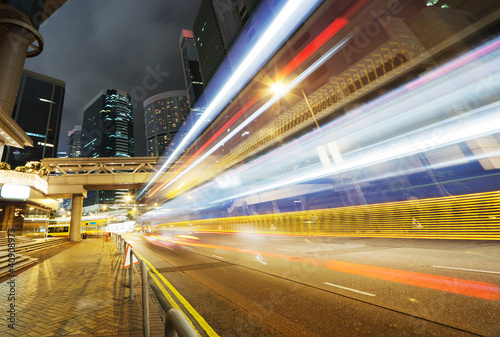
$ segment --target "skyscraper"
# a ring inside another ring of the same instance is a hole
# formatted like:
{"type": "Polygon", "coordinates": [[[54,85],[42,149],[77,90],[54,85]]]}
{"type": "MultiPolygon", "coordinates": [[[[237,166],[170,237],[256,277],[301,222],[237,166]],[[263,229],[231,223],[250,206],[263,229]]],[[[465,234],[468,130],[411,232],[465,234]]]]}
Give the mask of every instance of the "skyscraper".
{"type": "Polygon", "coordinates": [[[81,147],[82,137],[82,126],[80,125],[75,125],[74,129],[73,129],[68,132],[68,136],[69,140],[68,147],[67,157],[72,158],[77,157],[81,157],[81,151],[82,145],[81,147]]]}
{"type": "Polygon", "coordinates": [[[148,156],[161,156],[172,140],[190,111],[186,91],[182,90],[170,91],[159,94],[146,99],[143,103],[145,114],[145,121],[147,144],[147,152],[148,156]]]}
{"type": "Polygon", "coordinates": [[[130,157],[134,156],[133,115],[131,97],[124,91],[112,89],[103,90],[88,103],[84,110],[84,118],[82,128],[82,157],[130,157]]]}
{"type": "Polygon", "coordinates": [[[4,154],[4,161],[8,162],[13,168],[24,165],[30,161],[38,161],[44,158],[53,158],[57,157],[57,150],[65,90],[65,82],[54,78],[30,71],[24,69],[20,82],[12,114],[12,117],[17,123],[33,141],[33,147],[20,148],[8,147],[4,154]]]}
{"type": "Polygon", "coordinates": [[[198,11],[196,18],[193,25],[193,29],[203,81],[206,87],[211,80],[219,65],[222,61],[238,33],[241,27],[234,10],[234,6],[238,0],[203,0],[198,11]]]}
{"type": "Polygon", "coordinates": [[[184,71],[186,89],[190,107],[192,107],[203,91],[203,85],[198,58],[196,50],[196,46],[194,41],[193,32],[189,30],[182,30],[179,43],[184,71]]]}
{"type": "MultiPolygon", "coordinates": [[[[202,0],[202,1],[193,25],[193,34],[196,47],[201,75],[205,92],[204,96],[210,97],[218,87],[224,83],[224,74],[235,72],[233,61],[225,59],[233,45],[242,34],[246,40],[243,44],[251,43],[255,35],[255,27],[249,25],[251,21],[250,19],[258,9],[260,4],[266,7],[266,13],[274,12],[274,4],[280,2],[265,2],[261,0],[202,0]]],[[[254,24],[258,27],[263,23],[258,21],[254,24]]]]}
{"type": "MultiPolygon", "coordinates": [[[[84,118],[82,128],[82,138],[81,149],[82,157],[134,157],[133,116],[131,98],[129,94],[121,90],[107,89],[100,92],[84,107],[84,118]]],[[[84,199],[84,206],[109,203],[122,202],[124,198],[129,192],[126,190],[111,190],[107,191],[89,191],[86,199],[84,199]]]]}

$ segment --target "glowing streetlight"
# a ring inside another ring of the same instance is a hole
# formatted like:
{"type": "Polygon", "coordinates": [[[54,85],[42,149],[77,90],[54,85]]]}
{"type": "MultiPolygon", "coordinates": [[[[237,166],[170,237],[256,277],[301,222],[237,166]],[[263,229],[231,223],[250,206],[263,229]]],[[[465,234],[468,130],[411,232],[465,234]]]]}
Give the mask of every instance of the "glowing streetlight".
{"type": "Polygon", "coordinates": [[[277,96],[281,97],[283,96],[289,91],[285,85],[284,86],[281,82],[271,83],[271,89],[273,93],[277,96]]]}
{"type": "Polygon", "coordinates": [[[131,195],[129,194],[125,196],[125,200],[127,203],[128,205],[133,199],[133,206],[131,210],[133,220],[135,221],[137,218],[137,208],[135,202],[135,198],[131,195]]]}

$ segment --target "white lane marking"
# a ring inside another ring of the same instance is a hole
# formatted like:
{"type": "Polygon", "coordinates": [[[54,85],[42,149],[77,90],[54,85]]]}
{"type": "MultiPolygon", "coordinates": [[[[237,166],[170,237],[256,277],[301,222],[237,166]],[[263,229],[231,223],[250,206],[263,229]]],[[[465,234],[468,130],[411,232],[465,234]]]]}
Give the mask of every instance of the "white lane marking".
{"type": "Polygon", "coordinates": [[[468,271],[476,272],[487,273],[496,274],[500,274],[500,272],[493,271],[481,270],[470,269],[462,268],[451,267],[443,266],[439,266],[433,265],[432,267],[438,268],[449,269],[457,270],[468,271]]]}
{"type": "Polygon", "coordinates": [[[213,257],[221,259],[225,259],[223,257],[215,255],[212,255],[213,257]]]}
{"type": "Polygon", "coordinates": [[[276,248],[274,249],[277,250],[284,251],[293,252],[293,250],[286,249],[276,248]]]}
{"type": "Polygon", "coordinates": [[[375,296],[377,295],[365,292],[350,288],[341,286],[339,285],[331,284],[333,283],[324,282],[324,284],[329,285],[335,287],[341,288],[342,289],[351,291],[355,292],[369,296],[375,296]]]}

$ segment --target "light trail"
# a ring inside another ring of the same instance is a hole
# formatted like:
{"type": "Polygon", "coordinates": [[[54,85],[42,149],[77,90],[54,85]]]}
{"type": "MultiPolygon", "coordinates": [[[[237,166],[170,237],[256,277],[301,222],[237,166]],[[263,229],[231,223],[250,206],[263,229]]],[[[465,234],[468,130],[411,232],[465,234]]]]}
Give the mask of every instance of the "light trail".
{"type": "MultiPolygon", "coordinates": [[[[337,165],[328,168],[322,167],[316,157],[304,170],[295,172],[310,180],[316,179],[392,161],[389,165],[401,163],[398,158],[456,145],[467,141],[498,133],[500,122],[498,100],[493,100],[498,93],[499,73],[499,52],[500,40],[496,39],[490,43],[460,57],[423,75],[418,79],[337,119],[324,128],[335,128],[336,141],[355,146],[342,153],[346,162],[345,166],[337,165]],[[475,108],[449,119],[445,112],[453,115],[448,107],[472,102],[475,108]],[[390,139],[373,141],[379,133],[392,132],[390,139]],[[485,82],[492,85],[479,92],[485,82]],[[444,131],[445,137],[435,137],[444,131]],[[447,118],[437,122],[437,118],[447,118]]],[[[257,189],[241,192],[237,190],[230,191],[225,187],[212,189],[217,181],[210,182],[168,203],[174,213],[187,212],[195,205],[198,210],[216,205],[200,201],[189,204],[183,196],[191,196],[204,190],[210,199],[222,202],[247,196],[251,193],[260,193],[308,181],[294,180],[290,170],[284,174],[265,161],[275,158],[281,164],[290,158],[313,159],[315,146],[327,144],[331,139],[312,133],[250,163],[220,176],[221,179],[241,177],[242,186],[251,186],[242,179],[265,180],[257,189]],[[256,175],[260,172],[245,171],[260,164],[268,177],[256,175]],[[264,179],[281,179],[266,186],[269,181],[264,179]],[[300,143],[300,152],[293,149],[300,143]]],[[[440,231],[432,234],[433,229],[427,229],[425,221],[417,220],[425,225],[423,230],[417,230],[409,235],[437,238],[444,236],[456,238],[467,238],[468,233],[478,229],[478,237],[491,238],[499,228],[489,225],[480,212],[468,217],[456,216],[456,212],[467,211],[470,204],[460,204],[460,211],[453,206],[443,206],[454,214],[435,221],[435,212],[420,216],[434,226],[440,231]]],[[[430,169],[449,166],[496,156],[499,152],[489,152],[481,155],[466,155],[461,158],[444,159],[428,164],[430,169]]],[[[201,161],[195,161],[203,153],[199,151],[187,161],[181,170],[192,164],[199,165],[201,161]]],[[[422,170],[426,163],[422,166],[405,168],[396,174],[409,174],[422,170]]],[[[403,283],[420,282],[418,277],[399,275],[403,283]]],[[[217,139],[213,136],[203,147],[204,152],[217,139]]],[[[443,282],[433,282],[424,279],[435,287],[443,287],[443,282]]],[[[368,182],[382,177],[373,175],[361,181],[368,182]]],[[[387,224],[388,230],[399,230],[396,225],[387,224]]],[[[219,129],[218,136],[223,134],[224,129],[219,129]]],[[[390,208],[385,208],[384,212],[392,212],[390,208]]],[[[436,212],[442,206],[436,204],[436,212]]],[[[381,236],[388,235],[385,231],[381,236]]]]}
{"type": "MultiPolygon", "coordinates": [[[[272,182],[254,189],[246,189],[243,193],[229,195],[221,199],[214,200],[212,204],[249,195],[309,181],[334,174],[340,173],[413,154],[440,148],[470,139],[499,132],[500,115],[498,115],[499,101],[487,106],[472,110],[467,113],[435,123],[372,146],[360,149],[358,158],[355,157],[356,153],[344,154],[345,160],[350,159],[343,164],[333,166],[328,168],[322,167],[310,172],[292,172],[288,174],[297,176],[282,180],[278,180],[276,175],[272,182]],[[432,136],[437,132],[442,131],[444,126],[457,124],[458,120],[464,120],[463,128],[447,131],[446,137],[438,138],[432,136]],[[474,116],[479,116],[474,121],[470,118],[474,116]],[[396,148],[392,144],[397,144],[396,148]]],[[[482,66],[486,68],[490,65],[499,64],[500,56],[498,52],[500,45],[500,39],[471,53],[477,56],[487,57],[490,61],[482,66]],[[485,54],[484,50],[496,52],[493,54],[485,54]]],[[[445,83],[441,77],[438,83],[442,93],[448,92],[448,84],[454,82],[454,86],[462,87],[460,91],[453,92],[454,101],[465,98],[467,93],[473,93],[473,88],[469,88],[450,75],[445,83]]],[[[384,98],[362,108],[363,111],[371,111],[375,121],[382,121],[389,126],[389,116],[379,117],[375,112],[379,111],[383,112],[381,102],[387,103],[384,98]]],[[[313,136],[309,135],[294,142],[295,146],[301,144],[300,148],[304,153],[306,142],[311,143],[310,147],[317,147],[312,141],[321,141],[322,135],[317,132],[313,136]]],[[[298,157],[299,153],[284,153],[277,155],[284,150],[280,149],[267,155],[266,158],[273,158],[280,162],[284,162],[284,157],[298,157]]],[[[405,106],[404,99],[408,100],[412,93],[406,90],[398,90],[399,96],[389,93],[393,100],[405,106]]],[[[424,103],[430,108],[426,110],[414,105],[414,110],[420,109],[417,117],[422,118],[427,115],[431,116],[435,105],[431,100],[424,103]]],[[[427,91],[432,91],[443,100],[445,99],[435,87],[429,87],[423,92],[419,92],[419,96],[426,96],[427,91]]],[[[354,129],[359,129],[351,118],[347,117],[344,120],[349,122],[353,130],[344,132],[347,135],[352,133],[354,129]]],[[[336,120],[331,123],[337,125],[336,134],[340,134],[343,126],[336,120]]],[[[403,121],[409,113],[397,115],[395,110],[396,117],[403,121]]],[[[500,82],[500,77],[498,71],[491,80],[500,82]]],[[[373,130],[380,133],[380,128],[372,122],[373,130]]],[[[476,68],[471,68],[466,74],[477,72],[476,68]]],[[[467,55],[463,59],[472,60],[478,60],[467,55]]],[[[237,169],[240,173],[250,166],[237,169]]],[[[368,128],[363,129],[363,135],[368,134],[368,128]]],[[[359,111],[354,110],[353,115],[359,115],[359,111]]],[[[446,104],[453,104],[453,100],[448,100],[446,104]]],[[[287,146],[288,149],[293,151],[294,146],[287,146]]],[[[326,125],[323,129],[328,129],[332,125],[326,125]]],[[[452,69],[444,65],[445,69],[452,69]]],[[[369,115],[363,114],[365,119],[369,115]]],[[[428,75],[433,77],[432,72],[428,75]]],[[[356,142],[351,139],[351,143],[356,142]]],[[[475,86],[474,82],[470,85],[475,86]]]]}
{"type": "MultiPolygon", "coordinates": [[[[167,188],[198,165],[223,145],[236,135],[258,117],[267,110],[275,103],[285,95],[285,92],[288,92],[304,80],[336,53],[351,39],[351,34],[333,47],[308,68],[285,86],[285,89],[283,93],[274,96],[264,104],[255,112],[240,124],[225,137],[215,145],[188,168],[184,169],[182,173],[178,174],[175,178],[170,180],[162,189],[167,188]]],[[[218,133],[219,135],[227,129],[221,128],[218,133]]],[[[250,101],[254,101],[256,97],[250,101]]],[[[157,189],[152,194],[156,193],[157,189]]],[[[240,115],[242,114],[240,110],[240,115]]]]}
{"type": "MultiPolygon", "coordinates": [[[[295,57],[282,69],[274,82],[281,82],[292,72],[302,64],[328,41],[338,33],[343,28],[348,24],[353,15],[359,11],[368,1],[366,0],[360,0],[348,9],[343,16],[336,19],[314,39],[295,57]]],[[[167,187],[173,182],[174,178],[179,180],[179,171],[183,170],[189,163],[214,141],[217,137],[213,136],[185,163],[180,167],[172,177],[149,193],[147,197],[151,197],[158,191],[167,187]]],[[[217,136],[221,135],[228,128],[252,106],[256,102],[262,97],[256,94],[235,116],[216,132],[217,136]]],[[[320,58],[326,60],[320,61],[321,64],[333,55],[331,52],[335,47],[320,58]]],[[[285,91],[290,91],[295,85],[288,84],[285,91]]],[[[344,45],[350,38],[352,34],[348,38],[343,40],[340,44],[344,45]]],[[[254,118],[246,122],[245,126],[249,124],[254,118]]],[[[238,127],[238,133],[245,127],[238,127]]],[[[280,98],[285,94],[283,93],[277,96],[280,98]]],[[[224,144],[223,140],[217,145],[224,144]]],[[[233,137],[235,133],[230,137],[228,139],[233,137]]],[[[199,159],[198,163],[203,161],[199,159]]],[[[183,175],[188,172],[182,172],[183,175]]],[[[193,168],[196,164],[188,170],[193,168]]],[[[152,181],[157,177],[155,176],[152,181]]],[[[165,163],[162,168],[165,167],[165,163]]]]}
{"type": "Polygon", "coordinates": [[[270,57],[271,52],[285,41],[298,24],[302,22],[309,14],[314,9],[322,2],[318,0],[293,0],[287,2],[244,59],[232,74],[201,116],[157,172],[150,181],[139,193],[137,198],[140,198],[165,170],[177,159],[179,155],[185,148],[209,123],[220,111],[234,95],[236,95],[247,82],[255,70],[266,60],[270,57]]]}
{"type": "Polygon", "coordinates": [[[500,272],[496,271],[480,270],[475,269],[471,269],[455,267],[439,266],[434,265],[431,267],[438,268],[447,269],[463,271],[477,272],[481,273],[496,274],[500,274],[500,272]]]}
{"type": "MultiPolygon", "coordinates": [[[[362,149],[357,157],[342,164],[330,167],[318,169],[314,171],[306,173],[302,172],[291,178],[284,180],[275,181],[269,184],[234,195],[229,196],[222,199],[215,200],[211,203],[216,204],[229,199],[235,199],[254,194],[262,193],[263,192],[310,181],[340,173],[362,168],[376,164],[422,152],[419,143],[413,142],[406,134],[397,138],[384,142],[385,146],[378,144],[371,147],[362,149]],[[391,146],[393,142],[399,142],[399,145],[395,148],[391,146]],[[371,148],[375,148],[370,154],[371,148]]],[[[429,147],[425,150],[432,150],[467,140],[477,138],[482,136],[500,132],[500,115],[488,119],[488,116],[483,116],[484,121],[477,122],[464,128],[464,129],[451,132],[447,135],[447,140],[429,147]]],[[[500,102],[497,102],[486,108],[496,111],[500,108],[500,102]]],[[[420,134],[426,129],[413,131],[412,134],[420,134]]],[[[483,109],[477,109],[477,114],[485,110],[483,109]]]]}
{"type": "Polygon", "coordinates": [[[201,146],[199,150],[188,159],[175,173],[172,177],[153,190],[147,197],[151,197],[157,192],[175,179],[177,179],[185,173],[181,173],[186,166],[188,165],[203,151],[218,137],[231,126],[233,122],[239,118],[252,106],[261,98],[259,96],[255,96],[241,109],[222,127],[206,142],[201,146]]]}

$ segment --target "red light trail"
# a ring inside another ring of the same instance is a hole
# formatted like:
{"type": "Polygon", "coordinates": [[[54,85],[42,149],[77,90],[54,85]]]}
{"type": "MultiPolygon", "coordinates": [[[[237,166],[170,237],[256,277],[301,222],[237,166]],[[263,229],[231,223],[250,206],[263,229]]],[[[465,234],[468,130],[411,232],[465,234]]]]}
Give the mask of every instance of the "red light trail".
{"type": "MultiPolygon", "coordinates": [[[[325,29],[319,34],[296,56],[280,71],[275,82],[279,82],[283,80],[302,64],[327,42],[332,38],[348,24],[353,15],[357,13],[369,0],[361,0],[346,10],[344,15],[336,19],[325,29]]],[[[262,95],[256,95],[241,109],[204,144],[200,148],[197,152],[190,157],[180,168],[176,170],[176,173],[149,193],[147,196],[149,199],[173,179],[190,163],[204,150],[215,141],[215,139],[223,133],[227,129],[262,97],[262,95]]]]}

